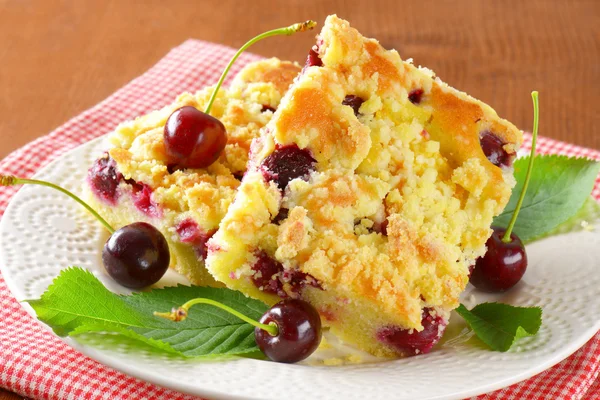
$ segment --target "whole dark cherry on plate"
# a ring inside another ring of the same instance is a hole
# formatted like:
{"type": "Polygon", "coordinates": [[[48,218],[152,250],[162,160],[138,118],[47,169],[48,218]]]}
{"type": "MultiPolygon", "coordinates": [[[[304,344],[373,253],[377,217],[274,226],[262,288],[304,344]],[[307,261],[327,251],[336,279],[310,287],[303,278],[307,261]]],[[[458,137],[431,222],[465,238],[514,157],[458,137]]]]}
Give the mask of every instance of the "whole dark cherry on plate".
{"type": "Polygon", "coordinates": [[[274,335],[258,327],[255,328],[256,342],[263,353],[271,360],[284,363],[294,363],[305,359],[317,349],[321,340],[321,319],[315,308],[305,301],[296,299],[286,299],[272,306],[263,316],[260,321],[263,324],[275,324],[278,328],[278,333],[274,335]]]}
{"type": "Polygon", "coordinates": [[[55,184],[40,180],[20,178],[10,176],[0,175],[0,186],[6,186],[24,184],[34,184],[49,187],[69,196],[89,211],[111,234],[104,246],[102,254],[103,263],[107,272],[117,283],[130,288],[140,288],[151,285],[159,281],[168,269],[170,262],[170,255],[167,242],[161,232],[148,223],[138,222],[127,225],[115,231],[95,210],[73,193],[55,184]]]}
{"type": "MultiPolygon", "coordinates": [[[[470,281],[476,288],[488,292],[504,292],[515,286],[521,279],[525,273],[528,263],[526,251],[521,239],[513,231],[514,227],[528,187],[534,162],[538,129],[539,115],[538,92],[534,91],[532,95],[534,110],[534,120],[530,156],[527,170],[523,186],[507,228],[492,226],[492,233],[486,243],[487,250],[484,256],[478,258],[470,271],[470,281]]],[[[499,140],[488,132],[484,132],[481,136],[483,150],[490,161],[498,166],[506,166],[510,159],[502,152],[499,140]]]]}
{"type": "Polygon", "coordinates": [[[137,222],[125,226],[115,231],[109,238],[103,247],[102,256],[103,263],[108,274],[116,281],[125,287],[134,288],[142,288],[153,284],[159,281],[168,269],[170,261],[170,255],[167,242],[162,233],[153,226],[144,222],[137,222]]]}
{"type": "Polygon", "coordinates": [[[255,327],[255,337],[257,345],[266,356],[273,361],[284,363],[294,363],[304,360],[318,348],[322,337],[321,320],[317,310],[310,304],[300,299],[285,299],[276,304],[266,311],[258,322],[235,310],[215,300],[203,298],[195,298],[177,308],[173,308],[170,312],[154,312],[154,315],[177,322],[185,320],[188,316],[189,308],[196,304],[208,304],[223,309],[255,327]]]}
{"type": "Polygon", "coordinates": [[[503,292],[511,288],[519,282],[523,276],[527,268],[527,257],[524,245],[515,233],[510,233],[510,240],[506,242],[502,240],[506,232],[506,228],[492,227],[494,231],[486,243],[487,251],[485,255],[477,259],[470,277],[470,282],[478,289],[488,292],[503,292]]]}

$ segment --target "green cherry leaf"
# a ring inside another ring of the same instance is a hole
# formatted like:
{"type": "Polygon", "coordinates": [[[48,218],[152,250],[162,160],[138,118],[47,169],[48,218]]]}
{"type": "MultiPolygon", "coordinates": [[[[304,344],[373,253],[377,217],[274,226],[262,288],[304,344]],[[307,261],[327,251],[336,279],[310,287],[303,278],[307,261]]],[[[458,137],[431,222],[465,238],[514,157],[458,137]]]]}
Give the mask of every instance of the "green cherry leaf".
{"type": "Polygon", "coordinates": [[[542,309],[538,307],[517,307],[506,304],[496,303],[482,303],[469,310],[462,304],[454,311],[461,315],[477,336],[480,339],[492,349],[498,351],[504,352],[509,350],[514,343],[520,338],[535,335],[538,331],[542,322],[542,309]]]}
{"type": "MultiPolygon", "coordinates": [[[[600,169],[600,163],[586,158],[577,158],[555,155],[536,156],[535,163],[528,189],[523,201],[519,216],[514,226],[514,232],[520,237],[523,242],[530,242],[551,231],[577,213],[589,198],[600,169]]],[[[515,176],[517,183],[509,202],[503,213],[494,219],[493,226],[507,227],[514,211],[523,186],[529,157],[518,159],[514,164],[515,176]]]]}
{"type": "Polygon", "coordinates": [[[171,353],[177,353],[188,357],[245,354],[259,351],[254,338],[254,326],[219,308],[206,304],[200,304],[190,311],[187,320],[180,322],[175,322],[154,316],[152,312],[169,310],[182,304],[191,299],[200,297],[210,299],[230,307],[253,319],[259,319],[268,307],[260,301],[249,299],[239,292],[223,288],[212,288],[189,286],[170,287],[137,293],[129,296],[121,296],[111,292],[89,271],[79,268],[69,268],[60,273],[40,299],[28,301],[36,312],[39,319],[51,327],[58,336],[74,335],[93,332],[114,332],[171,353]]]}

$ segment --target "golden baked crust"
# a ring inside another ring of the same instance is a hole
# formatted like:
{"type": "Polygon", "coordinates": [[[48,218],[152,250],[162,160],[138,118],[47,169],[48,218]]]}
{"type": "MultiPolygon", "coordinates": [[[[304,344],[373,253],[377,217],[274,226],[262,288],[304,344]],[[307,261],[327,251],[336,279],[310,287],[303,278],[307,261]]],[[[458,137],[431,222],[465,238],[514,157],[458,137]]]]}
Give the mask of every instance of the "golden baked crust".
{"type": "Polygon", "coordinates": [[[429,71],[401,60],[397,52],[384,50],[375,40],[364,38],[345,21],[330,15],[316,43],[323,66],[307,66],[288,91],[260,138],[253,143],[250,164],[236,197],[208,247],[207,269],[222,283],[272,304],[282,297],[300,297],[314,304],[333,331],[345,340],[376,355],[395,356],[402,352],[378,339],[382,328],[423,330],[424,309],[438,316],[444,325],[467,283],[469,266],[484,252],[493,217],[501,212],[508,201],[514,183],[509,167],[498,167],[488,160],[480,144],[480,135],[486,130],[502,143],[509,159],[521,144],[521,132],[510,123],[498,117],[490,107],[444,84],[429,71]],[[315,161],[309,174],[292,180],[280,191],[274,159],[291,160],[278,154],[288,151],[306,159],[308,153],[315,161]],[[346,104],[360,97],[355,110],[346,104]],[[270,281],[262,275],[273,273],[270,281]]]}
{"type": "Polygon", "coordinates": [[[273,58],[249,64],[234,79],[230,87],[220,89],[210,114],[219,119],[227,130],[228,142],[219,160],[205,169],[172,169],[166,156],[163,138],[164,124],[173,111],[184,106],[193,106],[202,111],[214,89],[210,86],[194,94],[185,93],[177,97],[174,103],[131,121],[120,124],[108,139],[112,147],[103,162],[110,163],[119,176],[118,201],[111,203],[90,191],[88,197],[93,206],[112,224],[118,227],[135,221],[144,220],[156,226],[168,239],[172,256],[172,267],[184,275],[194,284],[213,285],[218,284],[204,268],[205,242],[214,233],[232,201],[242,175],[245,171],[251,141],[259,135],[260,129],[270,120],[284,93],[300,70],[297,64],[273,58]]]}

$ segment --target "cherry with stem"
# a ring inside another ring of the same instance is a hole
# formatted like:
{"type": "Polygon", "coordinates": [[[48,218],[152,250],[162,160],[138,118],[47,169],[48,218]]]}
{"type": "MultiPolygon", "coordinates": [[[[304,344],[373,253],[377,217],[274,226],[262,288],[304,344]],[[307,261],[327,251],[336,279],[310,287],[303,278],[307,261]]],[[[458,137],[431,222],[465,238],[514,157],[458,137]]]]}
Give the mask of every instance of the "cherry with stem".
{"type": "Polygon", "coordinates": [[[539,121],[539,110],[538,91],[533,91],[532,95],[534,115],[531,149],[527,172],[519,198],[512,216],[507,228],[492,226],[492,234],[486,243],[487,251],[485,255],[477,259],[470,277],[470,282],[478,289],[489,292],[503,292],[511,288],[519,282],[527,269],[527,257],[524,245],[520,239],[513,231],[522,204],[528,187],[534,162],[539,121]]]}
{"type": "Polygon", "coordinates": [[[155,316],[178,322],[185,320],[192,306],[198,304],[207,304],[224,310],[255,327],[255,336],[257,344],[263,353],[271,360],[284,363],[293,363],[301,361],[311,355],[318,347],[322,337],[320,316],[314,307],[305,301],[297,299],[285,299],[276,304],[264,313],[260,321],[256,321],[240,312],[226,305],[214,300],[205,298],[195,298],[178,307],[173,309],[169,312],[154,312],[155,316]]]}
{"type": "Polygon", "coordinates": [[[41,180],[21,178],[10,175],[0,175],[0,186],[8,186],[30,184],[39,185],[51,188],[65,194],[77,202],[93,215],[111,234],[104,246],[102,254],[103,263],[107,272],[117,283],[130,288],[141,288],[158,282],[167,270],[170,263],[170,255],[167,242],[162,233],[150,224],[143,222],[132,223],[116,230],[90,206],[75,194],[55,184],[41,180]]]}
{"type": "Polygon", "coordinates": [[[233,64],[241,54],[253,44],[268,37],[282,35],[291,35],[297,32],[302,32],[312,29],[316,26],[316,22],[310,20],[302,23],[297,23],[290,26],[267,31],[251,39],[238,50],[227,65],[220,77],[203,112],[191,106],[184,106],[174,111],[169,117],[164,128],[164,136],[165,150],[169,163],[180,168],[206,168],[215,162],[219,158],[227,143],[227,134],[224,125],[216,118],[210,115],[210,112],[219,90],[233,64]]]}

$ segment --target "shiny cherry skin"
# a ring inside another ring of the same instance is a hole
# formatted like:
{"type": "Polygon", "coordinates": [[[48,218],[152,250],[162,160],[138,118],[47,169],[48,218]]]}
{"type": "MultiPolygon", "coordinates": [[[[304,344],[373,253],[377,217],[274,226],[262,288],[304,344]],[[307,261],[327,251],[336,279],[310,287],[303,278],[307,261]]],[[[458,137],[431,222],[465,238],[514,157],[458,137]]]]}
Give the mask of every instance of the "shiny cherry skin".
{"type": "Polygon", "coordinates": [[[322,60],[321,60],[317,51],[315,48],[311,48],[307,57],[307,59],[305,63],[305,68],[313,66],[317,66],[319,67],[323,65],[322,60]]]}
{"type": "Polygon", "coordinates": [[[135,289],[146,287],[159,281],[168,269],[170,261],[170,255],[167,241],[160,231],[148,223],[142,222],[137,222],[125,226],[115,231],[105,243],[102,254],[103,263],[108,274],[118,283],[126,287],[135,289]]]}
{"type": "Polygon", "coordinates": [[[180,168],[206,168],[217,160],[227,144],[227,134],[224,125],[217,119],[190,106],[184,106],[174,111],[168,119],[164,128],[164,135],[165,151],[170,163],[180,168]]]}
{"type": "Polygon", "coordinates": [[[308,357],[318,348],[322,336],[320,316],[314,307],[305,301],[297,299],[285,299],[271,307],[259,321],[264,324],[274,323],[278,328],[278,334],[274,336],[259,327],[255,329],[256,342],[263,353],[270,359],[277,362],[288,363],[298,362],[308,357]]]}
{"type": "Polygon", "coordinates": [[[499,167],[507,167],[511,166],[515,155],[513,154],[509,154],[504,148],[505,144],[502,139],[490,131],[485,131],[480,133],[480,145],[485,155],[491,163],[499,167]]]}
{"type": "Polygon", "coordinates": [[[470,282],[477,288],[483,291],[495,293],[499,292],[503,292],[511,288],[519,282],[526,271],[527,265],[527,257],[524,245],[515,233],[511,233],[510,242],[506,243],[501,241],[507,229],[496,227],[492,227],[493,233],[486,243],[487,251],[483,257],[478,258],[470,277],[470,282]]]}

